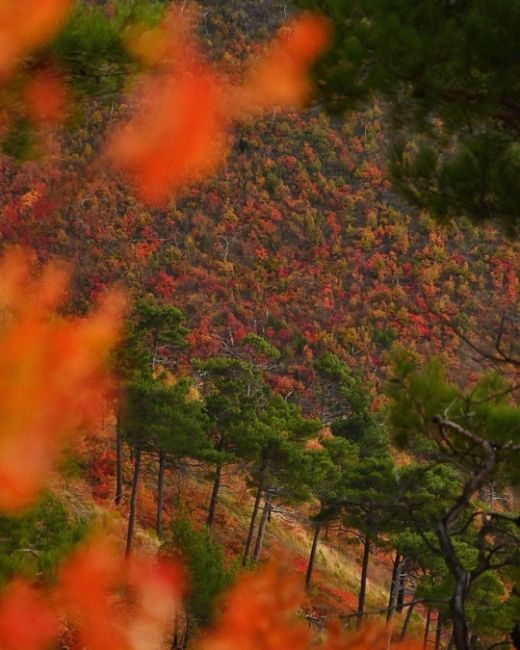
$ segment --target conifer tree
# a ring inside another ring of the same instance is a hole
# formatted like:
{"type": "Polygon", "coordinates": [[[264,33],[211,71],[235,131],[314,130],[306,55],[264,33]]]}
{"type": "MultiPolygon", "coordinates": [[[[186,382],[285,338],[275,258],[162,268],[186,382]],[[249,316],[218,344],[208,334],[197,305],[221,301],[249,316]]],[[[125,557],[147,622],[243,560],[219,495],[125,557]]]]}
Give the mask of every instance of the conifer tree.
{"type": "MultiPolygon", "coordinates": [[[[182,312],[172,306],[164,306],[151,299],[143,299],[138,301],[134,310],[127,322],[125,335],[115,354],[115,364],[120,380],[125,384],[152,378],[158,363],[166,366],[171,365],[172,353],[185,348],[185,338],[187,331],[183,324],[184,320],[182,312]]],[[[116,415],[116,479],[115,502],[118,506],[122,497],[123,480],[122,475],[122,442],[121,419],[119,411],[116,415]]]]}
{"type": "Polygon", "coordinates": [[[205,407],[209,422],[209,432],[216,454],[215,468],[212,491],[208,511],[207,524],[210,528],[213,523],[221,484],[222,472],[225,465],[240,458],[254,458],[258,448],[258,435],[257,426],[258,416],[267,401],[266,387],[258,370],[240,359],[216,358],[207,361],[196,363],[201,380],[205,407]]]}
{"type": "MultiPolygon", "coordinates": [[[[194,628],[207,625],[214,619],[216,598],[227,588],[232,584],[235,573],[235,566],[226,564],[223,548],[213,539],[211,531],[208,527],[196,530],[188,520],[180,518],[173,521],[171,527],[171,541],[165,544],[165,549],[170,550],[172,544],[186,565],[189,575],[189,592],[186,604],[186,627],[181,647],[186,647],[190,635],[194,628]]],[[[178,642],[172,647],[178,647],[178,642]]]]}
{"type": "Polygon", "coordinates": [[[208,423],[203,404],[197,394],[192,380],[188,378],[181,378],[167,385],[167,389],[164,396],[165,404],[165,409],[161,416],[165,418],[165,426],[159,430],[156,444],[159,460],[157,491],[157,503],[156,532],[160,537],[162,530],[162,518],[164,475],[168,460],[186,457],[206,460],[211,457],[211,447],[207,432],[208,423]]]}
{"type": "Polygon", "coordinates": [[[312,484],[311,489],[313,497],[318,501],[320,511],[312,518],[313,534],[313,539],[305,577],[305,585],[306,591],[310,589],[316,554],[322,526],[339,517],[341,508],[339,500],[344,476],[348,474],[349,468],[359,460],[359,451],[357,446],[338,436],[333,436],[332,438],[319,440],[323,449],[312,452],[310,473],[312,484]]]}
{"type": "MultiPolygon", "coordinates": [[[[393,379],[387,388],[392,401],[389,420],[396,442],[406,446],[413,445],[414,451],[434,460],[452,465],[460,474],[460,489],[438,516],[435,525],[437,546],[452,580],[450,611],[454,629],[454,642],[457,650],[469,650],[476,623],[469,620],[470,599],[483,581],[498,581],[506,568],[516,569],[520,562],[519,513],[495,510],[478,500],[480,492],[494,482],[505,487],[517,485],[519,479],[518,460],[520,453],[520,411],[511,398],[511,388],[496,372],[482,376],[475,385],[463,390],[447,379],[445,370],[437,360],[432,360],[423,368],[419,368],[410,354],[400,351],[396,353],[393,379]],[[460,531],[465,531],[464,539],[459,541],[460,531]]],[[[512,629],[515,621],[509,621],[512,629]]]]}
{"type": "Polygon", "coordinates": [[[478,1],[398,0],[355,0],[348,2],[333,0],[295,0],[298,6],[323,12],[333,23],[334,33],[332,45],[316,71],[317,87],[325,103],[334,111],[364,106],[375,99],[383,99],[390,112],[388,132],[394,134],[389,151],[389,160],[395,188],[412,203],[443,219],[465,215],[479,223],[488,218],[517,234],[519,197],[520,49],[517,36],[520,28],[520,3],[516,0],[478,1]]]}
{"type": "Polygon", "coordinates": [[[253,540],[256,521],[263,493],[267,504],[264,510],[266,517],[262,517],[252,558],[257,561],[261,548],[266,521],[273,497],[282,500],[297,501],[309,498],[310,476],[307,470],[310,459],[303,446],[304,441],[319,430],[321,424],[315,420],[305,418],[298,407],[285,401],[280,395],[267,391],[268,400],[254,425],[255,451],[253,473],[256,477],[256,493],[243,554],[243,566],[247,563],[253,540]]]}
{"type": "Polygon", "coordinates": [[[387,454],[374,457],[360,457],[359,462],[353,468],[349,467],[343,479],[340,499],[344,509],[343,520],[347,529],[354,529],[362,540],[363,551],[357,613],[358,617],[357,622],[360,627],[363,621],[370,554],[374,547],[385,547],[385,541],[383,535],[392,525],[392,500],[397,491],[397,479],[391,455],[387,454]]]}

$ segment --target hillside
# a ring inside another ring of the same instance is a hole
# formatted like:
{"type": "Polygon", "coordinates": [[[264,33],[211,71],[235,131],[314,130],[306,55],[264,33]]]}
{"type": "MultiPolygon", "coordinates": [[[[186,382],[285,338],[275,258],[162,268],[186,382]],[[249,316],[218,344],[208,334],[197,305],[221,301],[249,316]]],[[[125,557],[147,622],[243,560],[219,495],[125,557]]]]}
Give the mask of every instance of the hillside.
{"type": "MultiPolygon", "coordinates": [[[[517,299],[519,248],[489,227],[478,231],[467,225],[434,226],[427,217],[407,209],[391,194],[384,170],[384,108],[376,106],[343,120],[328,118],[315,107],[303,114],[277,114],[234,132],[234,147],[225,167],[213,179],[188,189],[166,209],[152,209],[140,203],[95,155],[105,128],[125,110],[112,102],[90,106],[84,127],[71,134],[58,155],[49,160],[19,164],[3,159],[2,238],[34,248],[43,259],[54,255],[75,261],[76,303],[81,309],[106,286],[119,281],[137,294],[149,293],[184,310],[188,320],[193,355],[205,357],[231,348],[249,332],[260,334],[282,350],[282,360],[269,379],[281,393],[297,392],[306,403],[312,395],[311,357],[331,350],[373,380],[387,364],[385,353],[395,339],[422,352],[444,353],[447,362],[457,366],[459,342],[431,311],[438,311],[466,331],[480,334],[496,326],[496,313],[514,311],[517,299]],[[77,187],[78,173],[84,182],[77,187]]],[[[221,11],[212,6],[205,10],[203,37],[212,53],[226,52],[225,62],[233,65],[251,51],[253,39],[263,36],[283,14],[281,4],[258,3],[255,10],[232,2],[221,11]]]]}
{"type": "MultiPolygon", "coordinates": [[[[107,132],[132,112],[123,88],[82,99],[65,130],[50,138],[46,155],[29,161],[0,156],[0,243],[34,250],[39,268],[56,258],[69,261],[73,279],[61,315],[86,315],[109,287],[120,287],[131,297],[121,343],[111,358],[118,384],[104,404],[103,421],[94,435],[71,445],[61,473],[50,486],[70,515],[114,532],[122,552],[167,555],[180,553],[174,524],[190,522],[196,542],[211,549],[199,561],[207,575],[212,607],[235,575],[273,561],[287,567],[303,586],[314,539],[318,544],[312,580],[299,610],[320,635],[324,623],[339,619],[350,629],[365,617],[392,618],[396,639],[403,626],[414,635],[436,635],[436,649],[451,647],[453,626],[447,598],[455,584],[437,549],[433,524],[463,489],[467,499],[453,517],[469,518],[457,531],[456,547],[465,558],[480,558],[486,545],[516,532],[489,533],[489,520],[513,528],[515,464],[506,454],[517,434],[516,331],[520,275],[520,244],[489,225],[476,226],[461,218],[442,224],[410,207],[393,192],[385,164],[389,137],[388,105],[379,100],[344,116],[332,116],[314,102],[301,112],[273,110],[242,122],[229,133],[230,154],[216,173],[190,184],[160,207],[140,200],[126,177],[111,167],[104,144],[107,132]],[[253,511],[259,557],[240,564],[253,511]],[[493,453],[493,468],[467,496],[466,476],[474,477],[493,453]],[[213,492],[218,491],[214,520],[207,516],[213,492]],[[220,552],[224,555],[222,574],[214,578],[210,560],[220,569],[220,552]],[[480,377],[489,367],[502,372],[480,377]],[[488,430],[499,442],[488,445],[488,430]]],[[[291,11],[279,0],[201,1],[197,34],[208,57],[234,80],[241,79],[246,58],[256,55],[291,11]]],[[[497,576],[481,578],[468,601],[471,621],[490,642],[510,632],[517,597],[512,576],[499,565],[497,576]],[[493,611],[500,602],[508,609],[494,629],[493,611]]],[[[186,638],[175,648],[186,647],[188,635],[211,619],[185,614],[186,638]]],[[[197,544],[180,552],[188,562],[197,544]]],[[[488,559],[503,549],[498,540],[488,559]]]]}

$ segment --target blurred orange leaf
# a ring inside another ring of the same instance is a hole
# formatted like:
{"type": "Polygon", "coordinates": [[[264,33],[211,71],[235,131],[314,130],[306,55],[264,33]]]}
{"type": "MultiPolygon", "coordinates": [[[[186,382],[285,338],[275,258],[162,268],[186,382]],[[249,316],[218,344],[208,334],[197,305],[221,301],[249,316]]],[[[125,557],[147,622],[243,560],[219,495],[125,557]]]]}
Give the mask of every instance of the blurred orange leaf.
{"type": "Polygon", "coordinates": [[[0,597],[0,649],[5,650],[43,650],[59,633],[58,621],[68,620],[76,630],[82,645],[90,650],[158,650],[163,647],[165,636],[171,626],[183,586],[183,575],[178,567],[165,561],[135,557],[127,562],[107,538],[99,537],[91,540],[72,555],[61,569],[56,587],[48,592],[31,586],[18,578],[9,584],[0,597]]]}
{"type": "Polygon", "coordinates": [[[289,108],[301,105],[309,96],[311,86],[306,73],[309,66],[327,45],[329,38],[329,25],[324,19],[311,15],[303,15],[292,20],[280,30],[276,38],[265,49],[265,53],[251,65],[243,87],[239,89],[238,104],[242,103],[246,112],[254,114],[272,107],[289,108]]]}
{"type": "Polygon", "coordinates": [[[24,56],[30,51],[46,42],[59,28],[71,5],[71,0],[3,0],[0,4],[0,76],[7,76],[24,56]]]}
{"type": "Polygon", "coordinates": [[[328,25],[321,19],[305,15],[290,22],[266,49],[267,54],[252,65],[244,85],[236,86],[215,71],[214,66],[205,59],[191,34],[194,13],[173,8],[167,14],[162,25],[153,31],[135,28],[127,33],[127,41],[131,50],[146,62],[155,66],[129,98],[129,104],[135,107],[133,115],[124,125],[117,127],[109,140],[108,153],[114,164],[128,175],[145,201],[160,202],[182,185],[208,174],[224,161],[228,148],[228,132],[233,121],[246,119],[273,107],[287,108],[300,105],[308,95],[309,85],[306,75],[308,66],[324,47],[328,39],[328,25]]]}
{"type": "Polygon", "coordinates": [[[223,91],[216,76],[202,66],[185,68],[180,76],[169,76],[153,78],[140,88],[141,94],[138,112],[130,122],[115,133],[110,143],[110,154],[116,163],[126,171],[137,186],[144,200],[152,202],[160,201],[170,192],[188,181],[208,173],[222,160],[225,140],[225,121],[222,110],[223,91]]]}
{"type": "Polygon", "coordinates": [[[55,311],[64,298],[69,276],[65,267],[50,263],[38,277],[33,277],[29,255],[20,251],[7,253],[0,262],[0,510],[12,510],[26,506],[47,481],[66,437],[98,422],[109,382],[106,360],[108,352],[117,339],[124,305],[123,295],[115,292],[107,294],[87,318],[63,319],[55,311]]]}
{"type": "MultiPolygon", "coordinates": [[[[107,538],[98,537],[91,540],[71,556],[60,571],[55,589],[44,599],[43,593],[17,578],[8,586],[0,600],[0,647],[4,650],[42,650],[57,635],[57,620],[68,619],[78,632],[80,643],[91,650],[159,650],[170,632],[184,587],[184,576],[177,566],[167,562],[135,556],[128,561],[107,538]]],[[[270,565],[257,572],[243,575],[224,599],[222,613],[216,626],[192,642],[195,650],[307,650],[316,647],[316,636],[297,612],[304,598],[299,579],[286,570],[270,565]]],[[[346,633],[337,622],[328,629],[320,646],[324,650],[387,650],[389,630],[378,626],[367,627],[354,633],[346,633]]],[[[413,640],[390,645],[397,650],[419,650],[419,644],[413,640]]]]}
{"type": "Polygon", "coordinates": [[[243,576],[229,593],[224,601],[222,614],[217,628],[201,639],[199,646],[201,650],[277,650],[284,648],[305,649],[310,641],[310,633],[306,624],[301,620],[296,620],[296,612],[302,597],[302,591],[295,576],[282,571],[273,565],[269,565],[261,571],[243,576]]]}
{"type": "MultiPolygon", "coordinates": [[[[316,639],[309,627],[297,613],[305,598],[299,577],[290,574],[287,570],[275,565],[269,565],[257,572],[244,575],[229,592],[223,603],[222,612],[218,625],[195,643],[196,650],[276,650],[288,648],[296,650],[309,650],[315,646],[316,639]]],[[[355,633],[346,633],[337,622],[328,629],[324,641],[319,647],[325,650],[386,650],[388,646],[388,630],[378,626],[367,627],[355,633]]],[[[401,650],[419,650],[419,645],[414,641],[402,643],[392,643],[391,647],[401,650]]]]}
{"type": "Polygon", "coordinates": [[[117,550],[105,539],[99,538],[84,547],[71,557],[61,573],[58,589],[63,608],[71,614],[80,634],[83,643],[91,650],[151,650],[162,647],[165,629],[171,625],[182,589],[183,580],[181,571],[175,566],[168,563],[134,557],[126,561],[117,550]]]}
{"type": "Polygon", "coordinates": [[[26,86],[24,90],[24,97],[27,107],[27,111],[30,117],[37,123],[60,123],[64,118],[66,113],[67,103],[67,98],[65,86],[58,74],[50,70],[43,70],[35,73],[26,86]]]}
{"type": "Polygon", "coordinates": [[[0,603],[0,649],[5,650],[37,650],[47,647],[56,632],[57,622],[55,612],[43,599],[42,595],[27,583],[18,578],[10,583],[3,594],[0,603]]]}

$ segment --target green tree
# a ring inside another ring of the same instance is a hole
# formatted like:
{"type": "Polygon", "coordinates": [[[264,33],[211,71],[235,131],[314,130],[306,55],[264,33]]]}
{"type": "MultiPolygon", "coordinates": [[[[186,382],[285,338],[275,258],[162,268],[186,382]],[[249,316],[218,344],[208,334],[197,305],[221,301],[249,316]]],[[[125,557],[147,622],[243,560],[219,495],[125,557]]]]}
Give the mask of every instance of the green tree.
{"type": "Polygon", "coordinates": [[[359,628],[363,621],[370,554],[373,547],[386,547],[386,541],[384,535],[393,524],[392,504],[398,489],[397,476],[390,453],[382,454],[378,451],[377,456],[366,456],[360,455],[359,462],[352,467],[348,467],[342,481],[340,500],[344,512],[342,518],[345,525],[349,530],[353,530],[362,541],[363,551],[361,570],[360,587],[358,598],[357,620],[359,628]]]}
{"type": "Polygon", "coordinates": [[[335,436],[329,439],[324,439],[319,442],[324,449],[315,451],[310,453],[311,465],[309,476],[312,482],[311,490],[313,497],[318,501],[319,511],[312,519],[313,539],[305,577],[305,589],[310,589],[316,554],[322,526],[337,518],[341,510],[339,500],[343,477],[349,473],[349,468],[359,460],[359,450],[357,446],[340,437],[335,436]]]}
{"type": "Polygon", "coordinates": [[[477,1],[403,0],[295,0],[298,6],[323,12],[331,19],[334,29],[332,46],[316,70],[317,86],[323,100],[333,111],[362,106],[381,97],[389,109],[389,130],[394,134],[389,151],[394,187],[412,203],[443,219],[464,214],[477,222],[490,219],[500,224],[511,233],[517,232],[520,177],[519,153],[520,99],[520,2],[516,0],[477,1]]]}
{"type": "MultiPolygon", "coordinates": [[[[469,650],[477,619],[470,623],[469,609],[472,596],[483,581],[497,583],[506,570],[518,568],[520,561],[519,515],[513,511],[498,511],[481,500],[483,490],[494,484],[504,487],[517,485],[519,479],[518,458],[520,451],[520,411],[510,397],[511,389],[498,374],[493,373],[482,376],[476,384],[465,390],[448,381],[444,367],[434,359],[420,369],[408,353],[397,351],[392,379],[387,390],[392,401],[389,417],[396,441],[434,460],[450,464],[460,472],[461,479],[459,491],[438,516],[435,527],[438,549],[454,582],[450,602],[450,614],[453,621],[455,644],[458,650],[469,650]],[[460,531],[466,531],[461,546],[460,531]]],[[[510,621],[511,630],[515,621],[510,621]]]]}
{"type": "Polygon", "coordinates": [[[45,493],[31,509],[16,517],[0,516],[0,582],[6,581],[14,575],[22,575],[30,579],[43,575],[46,578],[52,578],[61,559],[71,552],[72,548],[83,539],[87,529],[87,521],[70,515],[61,501],[51,493],[45,493]]]}
{"type": "MultiPolygon", "coordinates": [[[[137,303],[126,325],[125,334],[115,353],[114,364],[120,380],[128,385],[134,381],[151,380],[159,363],[167,367],[174,363],[175,353],[185,347],[185,337],[188,331],[184,326],[184,317],[181,311],[172,306],[158,304],[154,299],[141,299],[137,303]]],[[[122,463],[121,405],[118,405],[116,417],[116,473],[115,502],[117,506],[121,502],[123,486],[122,463]]]]}
{"type": "Polygon", "coordinates": [[[236,571],[235,567],[226,563],[222,546],[214,541],[210,528],[195,529],[189,521],[184,519],[178,519],[171,522],[172,542],[174,546],[180,553],[189,573],[189,593],[186,604],[187,608],[187,615],[186,634],[182,645],[186,647],[188,632],[195,627],[207,625],[213,619],[217,598],[233,581],[236,571]]]}
{"type": "Polygon", "coordinates": [[[128,555],[131,549],[136,512],[136,503],[141,467],[142,452],[159,453],[159,468],[157,490],[157,508],[156,527],[157,533],[161,534],[164,473],[168,456],[181,456],[200,457],[209,451],[209,441],[206,435],[207,421],[200,401],[191,395],[193,385],[189,379],[181,379],[172,383],[165,383],[161,378],[141,377],[129,383],[126,388],[126,398],[122,413],[121,429],[132,447],[134,459],[134,469],[132,481],[126,551],[128,555]]]}
{"type": "Polygon", "coordinates": [[[161,536],[162,526],[163,493],[165,469],[170,458],[177,459],[185,457],[208,460],[213,456],[209,439],[207,435],[208,425],[207,417],[204,411],[204,405],[196,393],[193,381],[189,378],[182,378],[167,386],[167,390],[164,399],[163,410],[157,414],[158,418],[164,418],[165,426],[159,429],[156,444],[159,461],[157,492],[157,505],[156,528],[157,535],[161,536]]]}
{"type": "Polygon", "coordinates": [[[310,495],[310,456],[305,450],[303,444],[310,436],[318,432],[322,425],[319,421],[304,417],[301,411],[296,405],[288,403],[279,395],[267,391],[267,400],[254,425],[254,453],[253,476],[256,480],[256,493],[243,554],[243,566],[247,563],[253,540],[256,522],[262,497],[264,495],[264,507],[257,534],[252,556],[254,561],[258,559],[262,546],[266,525],[273,506],[273,500],[294,502],[307,499],[310,495]]]}
{"type": "MultiPolygon", "coordinates": [[[[350,443],[357,451],[351,462],[344,463],[336,500],[335,508],[339,511],[346,525],[362,540],[363,552],[360,587],[358,602],[358,626],[363,621],[369,560],[372,547],[376,545],[385,546],[382,534],[387,532],[392,516],[391,512],[397,492],[397,476],[390,450],[388,437],[381,414],[372,412],[370,388],[357,376],[335,354],[327,353],[316,362],[316,368],[321,378],[322,407],[335,415],[331,425],[332,433],[350,443]]],[[[334,511],[333,503],[327,506],[334,511]]]]}
{"type": "Polygon", "coordinates": [[[396,559],[390,593],[387,620],[391,619],[395,610],[401,611],[404,605],[405,575],[415,574],[415,580],[418,584],[405,619],[401,635],[404,639],[416,600],[425,602],[429,610],[436,609],[444,625],[447,621],[448,607],[448,599],[445,595],[451,591],[446,585],[448,572],[436,543],[436,527],[438,519],[460,490],[461,481],[459,473],[450,465],[433,462],[422,456],[418,462],[413,462],[400,468],[398,474],[398,490],[395,500],[395,515],[392,522],[393,528],[390,539],[396,548],[396,559]]]}
{"type": "Polygon", "coordinates": [[[258,369],[239,359],[216,358],[206,361],[196,362],[202,385],[202,393],[209,422],[209,434],[212,440],[216,456],[213,486],[208,510],[207,525],[211,527],[213,523],[221,484],[222,472],[226,464],[233,462],[240,458],[251,459],[255,457],[258,449],[258,416],[267,401],[266,387],[258,369]]]}
{"type": "Polygon", "coordinates": [[[372,416],[370,409],[371,401],[371,394],[370,387],[365,384],[360,376],[354,372],[335,354],[327,352],[316,360],[315,365],[318,378],[315,388],[317,399],[320,405],[321,419],[328,424],[334,423],[335,428],[343,427],[346,436],[354,440],[371,426],[372,416]]]}

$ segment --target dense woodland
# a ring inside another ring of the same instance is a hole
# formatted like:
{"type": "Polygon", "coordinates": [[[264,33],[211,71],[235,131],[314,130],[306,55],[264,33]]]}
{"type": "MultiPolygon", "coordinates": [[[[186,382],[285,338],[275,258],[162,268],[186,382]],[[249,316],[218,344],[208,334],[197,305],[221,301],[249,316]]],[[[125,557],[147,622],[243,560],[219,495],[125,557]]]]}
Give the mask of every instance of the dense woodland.
{"type": "Polygon", "coordinates": [[[518,0],[466,2],[326,1],[231,0],[224,2],[101,2],[49,0],[18,10],[11,1],[0,7],[0,238],[0,650],[92,648],[239,650],[301,648],[478,650],[520,647],[520,410],[518,182],[519,114],[518,0]]]}

